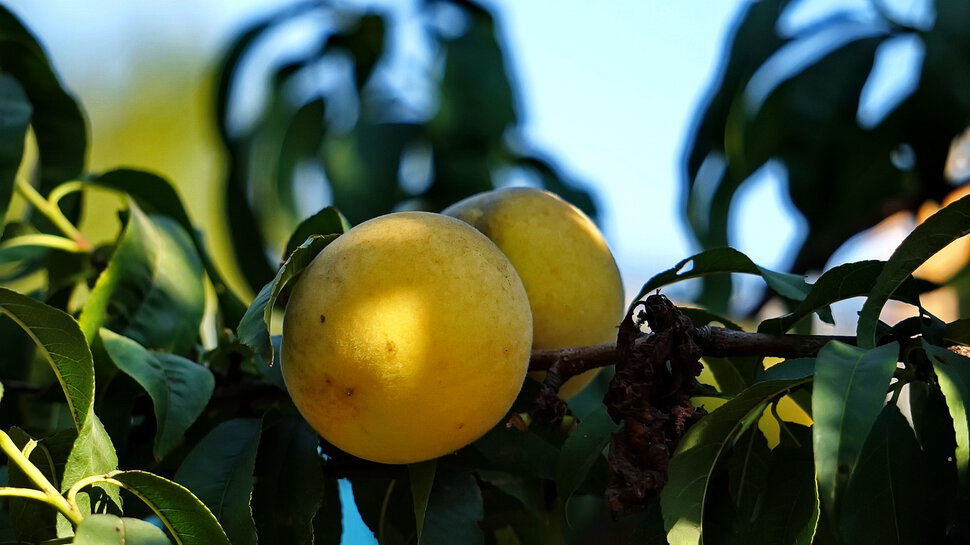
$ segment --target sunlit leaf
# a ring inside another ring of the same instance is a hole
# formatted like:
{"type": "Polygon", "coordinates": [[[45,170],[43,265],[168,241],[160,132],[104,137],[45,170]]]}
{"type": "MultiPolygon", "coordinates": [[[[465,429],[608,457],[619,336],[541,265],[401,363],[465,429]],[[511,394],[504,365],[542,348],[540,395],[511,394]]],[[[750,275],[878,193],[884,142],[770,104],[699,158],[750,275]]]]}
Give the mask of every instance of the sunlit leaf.
{"type": "Polygon", "coordinates": [[[946,404],[952,419],[956,442],[955,457],[958,476],[964,498],[970,498],[970,358],[930,344],[924,344],[924,349],[932,362],[940,387],[946,400],[946,404]]]}
{"type": "Polygon", "coordinates": [[[123,518],[107,514],[96,514],[84,519],[77,529],[73,543],[77,545],[171,545],[171,542],[162,530],[148,522],[132,518],[123,518]]]}
{"type": "Polygon", "coordinates": [[[201,262],[189,236],[177,222],[168,216],[147,216],[131,202],[127,221],[108,266],[101,274],[82,310],[79,320],[87,340],[93,340],[101,327],[106,327],[133,339],[146,348],[181,354],[188,353],[195,346],[204,309],[204,288],[201,262]]]}
{"type": "Polygon", "coordinates": [[[5,314],[21,327],[31,337],[40,352],[51,366],[64,392],[76,428],[81,430],[93,413],[94,379],[94,369],[92,356],[78,323],[68,314],[11,290],[0,287],[0,313],[5,314]]]}
{"type": "Polygon", "coordinates": [[[222,311],[228,324],[232,326],[238,323],[245,311],[245,306],[235,293],[229,288],[206,248],[203,235],[193,224],[183,203],[174,186],[164,178],[149,172],[127,169],[115,169],[85,181],[85,183],[122,192],[130,196],[147,214],[159,214],[169,216],[177,222],[191,237],[197,253],[201,258],[209,278],[213,284],[222,311]]]}
{"type": "Polygon", "coordinates": [[[142,471],[122,471],[109,474],[111,478],[147,504],[174,538],[177,545],[231,545],[215,517],[197,497],[184,487],[154,474],[142,471]]]}
{"type": "Polygon", "coordinates": [[[286,284],[299,274],[316,256],[322,250],[340,235],[314,235],[293,251],[278,272],[274,280],[264,286],[249,307],[239,325],[238,332],[240,341],[253,349],[263,360],[272,365],[275,357],[270,337],[270,327],[273,311],[276,301],[286,284]]]}

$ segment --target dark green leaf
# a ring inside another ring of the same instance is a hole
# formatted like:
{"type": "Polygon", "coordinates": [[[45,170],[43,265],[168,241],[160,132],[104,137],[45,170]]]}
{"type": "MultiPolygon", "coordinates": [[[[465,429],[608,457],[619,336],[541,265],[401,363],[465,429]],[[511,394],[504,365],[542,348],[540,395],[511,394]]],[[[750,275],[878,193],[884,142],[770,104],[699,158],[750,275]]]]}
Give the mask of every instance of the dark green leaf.
{"type": "Polygon", "coordinates": [[[93,340],[101,327],[106,327],[133,339],[146,348],[181,354],[191,352],[197,341],[204,308],[204,281],[201,263],[189,236],[177,222],[168,216],[146,216],[134,203],[130,203],[128,220],[107,268],[102,272],[82,310],[79,321],[87,339],[93,340]]]}
{"type": "Polygon", "coordinates": [[[414,512],[409,488],[401,480],[384,478],[373,475],[362,475],[350,477],[356,507],[362,519],[381,545],[403,545],[414,542],[416,535],[414,512]]]}
{"type": "MultiPolygon", "coordinates": [[[[783,316],[766,320],[759,325],[759,332],[770,333],[785,333],[803,318],[833,303],[855,297],[867,295],[884,267],[885,262],[872,260],[845,264],[829,269],[812,285],[810,293],[789,313],[783,316]]],[[[920,282],[910,278],[894,294],[894,298],[912,304],[918,304],[920,287],[920,282]]]]}
{"type": "Polygon", "coordinates": [[[64,392],[76,428],[81,431],[92,414],[94,390],[94,368],[91,353],[77,322],[68,314],[11,290],[0,287],[0,313],[5,314],[26,331],[37,346],[39,351],[51,366],[64,392]]]}
{"type": "MultiPolygon", "coordinates": [[[[105,474],[116,469],[118,465],[118,458],[111,440],[99,419],[92,410],[84,425],[80,430],[65,464],[63,477],[61,483],[61,491],[66,492],[79,480],[94,475],[105,474]]],[[[122,503],[117,488],[107,484],[98,484],[84,490],[77,498],[77,504],[83,516],[95,512],[103,512],[108,509],[119,509],[122,503]]],[[[64,535],[71,527],[66,518],[58,516],[58,535],[64,535]]]]}
{"type": "Polygon", "coordinates": [[[221,309],[228,324],[233,327],[237,324],[245,311],[245,306],[235,293],[230,289],[207,251],[203,235],[193,224],[175,188],[164,178],[148,172],[128,169],[116,169],[102,174],[86,181],[86,183],[122,192],[128,195],[138,203],[139,207],[147,213],[171,216],[191,236],[197,253],[202,259],[206,272],[214,287],[221,309]]]}
{"type": "Polygon", "coordinates": [[[287,283],[299,274],[316,256],[322,250],[340,235],[330,235],[324,236],[314,235],[293,251],[278,272],[274,280],[263,287],[247,310],[239,325],[238,332],[240,341],[253,349],[263,360],[272,365],[274,358],[273,348],[269,334],[273,310],[278,297],[287,283]]]}
{"type": "Polygon", "coordinates": [[[311,536],[325,532],[340,537],[341,507],[339,501],[332,503],[338,487],[336,480],[324,478],[321,468],[321,458],[317,452],[318,436],[300,416],[293,414],[277,419],[268,415],[264,417],[263,431],[255,468],[256,483],[253,492],[252,507],[260,545],[288,545],[292,543],[311,543],[311,536]],[[326,506],[332,512],[322,513],[325,503],[320,503],[326,497],[330,502],[326,506]]]}
{"type": "Polygon", "coordinates": [[[683,260],[672,268],[658,274],[645,283],[633,301],[638,301],[658,288],[681,281],[713,274],[740,273],[759,275],[765,280],[766,284],[780,295],[793,300],[802,300],[812,289],[803,276],[771,271],[757,265],[742,253],[732,248],[725,247],[708,250],[683,260]]]}
{"type": "Polygon", "coordinates": [[[892,295],[920,265],[955,239],[970,233],[970,195],[943,208],[919,225],[900,243],[887,262],[882,272],[877,278],[861,311],[857,328],[857,336],[861,347],[873,347],[876,342],[876,329],[879,315],[884,305],[892,295]]]}
{"type": "Polygon", "coordinates": [[[476,451],[482,454],[496,468],[518,475],[541,478],[554,481],[556,477],[556,464],[552,462],[557,459],[559,453],[557,448],[534,432],[522,432],[501,423],[472,444],[476,451]]]}
{"type": "Polygon", "coordinates": [[[970,358],[957,354],[946,349],[924,343],[924,348],[933,365],[940,387],[946,400],[946,404],[952,420],[956,443],[955,460],[963,497],[970,498],[970,417],[970,358]]]}
{"type": "Polygon", "coordinates": [[[82,172],[87,145],[87,129],[83,114],[73,98],[63,89],[46,56],[36,39],[10,11],[0,5],[0,50],[4,51],[3,70],[19,81],[34,108],[31,122],[40,155],[40,189],[43,194],[58,183],[75,178],[82,172]]]}
{"type": "Polygon", "coordinates": [[[316,514],[313,518],[313,545],[340,545],[343,534],[343,509],[340,496],[340,484],[335,480],[328,480],[324,488],[323,499],[316,514]]]}
{"type": "Polygon", "coordinates": [[[155,526],[142,520],[131,518],[123,518],[106,514],[96,514],[84,519],[77,529],[73,543],[77,545],[171,545],[171,542],[162,530],[155,526]]]}
{"type": "Polygon", "coordinates": [[[218,520],[234,545],[256,544],[256,529],[249,501],[253,493],[255,463],[260,439],[261,423],[260,419],[238,418],[221,423],[196,444],[183,461],[174,477],[176,481],[187,488],[208,507],[218,520]]]}
{"type": "Polygon", "coordinates": [[[919,445],[906,419],[895,405],[889,404],[884,407],[873,425],[859,457],[857,467],[853,473],[844,494],[839,525],[844,543],[945,543],[945,527],[926,524],[933,518],[927,510],[932,495],[939,492],[926,487],[926,462],[919,445]]]}
{"type": "Polygon", "coordinates": [[[433,459],[428,461],[410,464],[408,466],[411,485],[411,491],[414,504],[417,534],[418,541],[420,544],[427,509],[434,483],[436,470],[437,460],[433,459]]]}
{"type": "Polygon", "coordinates": [[[733,454],[728,462],[730,499],[732,503],[742,515],[755,512],[758,498],[766,484],[764,470],[768,465],[771,453],[765,436],[757,426],[752,426],[739,436],[735,442],[733,454]]]}
{"type": "Polygon", "coordinates": [[[814,454],[820,497],[826,509],[834,513],[845,486],[855,467],[864,442],[884,403],[891,378],[898,361],[899,346],[896,342],[868,350],[833,341],[820,349],[816,362],[812,402],[814,454]]]}
{"type": "Polygon", "coordinates": [[[707,495],[709,482],[721,455],[729,446],[737,435],[743,431],[752,414],[759,414],[769,401],[800,385],[811,381],[811,360],[789,360],[774,366],[759,378],[758,382],[749,387],[691,427],[681,442],[670,462],[668,481],[660,496],[663,515],[669,542],[679,544],[701,543],[704,503],[707,495]]]}
{"type": "Polygon", "coordinates": [[[765,473],[764,486],[759,501],[757,516],[753,522],[750,543],[809,545],[812,541],[819,516],[819,506],[812,449],[811,429],[789,422],[787,426],[799,443],[795,443],[788,435],[783,436],[781,445],[772,451],[769,464],[760,470],[765,473]]]}
{"type": "Polygon", "coordinates": [[[148,351],[136,342],[106,329],[100,329],[100,336],[107,354],[118,368],[137,382],[150,396],[154,406],[156,421],[156,432],[153,451],[157,459],[161,459],[180,442],[184,433],[203,411],[212,394],[215,384],[212,372],[197,363],[175,355],[148,351]]]}
{"type": "Polygon", "coordinates": [[[111,473],[112,479],[146,503],[158,517],[171,534],[178,545],[230,545],[228,538],[211,512],[187,489],[173,482],[151,473],[140,471],[123,471],[111,473]]]}
{"type": "Polygon", "coordinates": [[[292,234],[286,245],[284,255],[288,256],[300,245],[313,235],[320,235],[341,234],[349,230],[351,226],[345,217],[334,207],[328,206],[303,221],[292,234]]]}
{"type": "Polygon", "coordinates": [[[21,85],[14,79],[5,74],[0,74],[0,225],[3,225],[13,191],[16,174],[19,168],[23,154],[25,137],[32,113],[32,108],[21,85]]]}
{"type": "Polygon", "coordinates": [[[451,544],[458,543],[472,545],[483,543],[484,537],[478,522],[484,517],[482,495],[475,477],[470,471],[443,463],[438,466],[428,503],[421,537],[418,542],[419,545],[451,544]]]}
{"type": "Polygon", "coordinates": [[[603,457],[603,451],[609,442],[611,436],[619,427],[609,415],[605,406],[600,405],[598,409],[585,417],[570,434],[562,446],[558,461],[556,481],[559,495],[564,505],[586,478],[597,459],[603,457]]]}
{"type": "Polygon", "coordinates": [[[944,340],[963,345],[970,345],[970,318],[963,318],[947,324],[944,331],[944,340]]]}

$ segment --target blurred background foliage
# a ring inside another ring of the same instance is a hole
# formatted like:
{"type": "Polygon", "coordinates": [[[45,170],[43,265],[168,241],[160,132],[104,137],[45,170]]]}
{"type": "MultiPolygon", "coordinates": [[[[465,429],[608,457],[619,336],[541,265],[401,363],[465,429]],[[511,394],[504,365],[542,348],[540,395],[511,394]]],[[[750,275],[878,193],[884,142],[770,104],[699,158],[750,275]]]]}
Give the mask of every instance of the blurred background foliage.
{"type": "MultiPolygon", "coordinates": [[[[833,254],[851,238],[902,211],[912,216],[922,209],[921,220],[970,178],[967,165],[970,118],[970,4],[961,0],[937,0],[933,2],[870,2],[866,10],[843,5],[810,24],[792,28],[785,18],[800,3],[789,0],[766,0],[747,4],[738,19],[718,77],[686,151],[685,213],[690,229],[701,248],[733,245],[729,227],[739,189],[762,170],[769,169],[785,180],[790,198],[807,223],[807,232],[798,247],[790,271],[815,274],[825,269],[833,254]]],[[[949,282],[967,262],[968,248],[964,241],[921,272],[936,282],[949,282]]],[[[707,279],[698,301],[715,311],[726,313],[731,294],[729,278],[707,279]]]]}
{"type": "Polygon", "coordinates": [[[216,115],[220,136],[229,156],[225,200],[233,246],[250,289],[257,290],[274,276],[286,240],[301,221],[332,203],[354,224],[391,211],[406,209],[438,211],[467,196],[510,183],[513,170],[528,170],[535,185],[554,191],[595,217],[593,198],[563,177],[558,167],[521,141],[516,91],[492,15],[476,3],[456,0],[426,2],[421,6],[424,35],[417,40],[427,48],[415,54],[426,62],[397,62],[388,51],[389,34],[395,33],[394,20],[380,13],[339,7],[327,2],[294,3],[248,28],[231,46],[219,70],[216,115]],[[305,52],[252,70],[247,61],[258,55],[273,33],[290,31],[304,24],[311,36],[305,52]],[[252,112],[243,112],[234,97],[256,85],[261,86],[261,101],[252,112]],[[416,83],[406,90],[396,87],[390,73],[403,70],[412,72],[397,77],[416,83]]]}

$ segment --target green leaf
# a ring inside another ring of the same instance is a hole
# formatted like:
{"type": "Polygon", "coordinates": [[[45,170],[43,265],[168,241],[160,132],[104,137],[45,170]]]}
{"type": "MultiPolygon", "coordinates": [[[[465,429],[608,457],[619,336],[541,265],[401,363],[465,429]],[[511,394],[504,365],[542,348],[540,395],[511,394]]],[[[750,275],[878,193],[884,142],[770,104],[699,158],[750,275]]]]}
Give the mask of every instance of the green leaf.
{"type": "Polygon", "coordinates": [[[431,493],[429,498],[421,537],[418,541],[418,545],[452,544],[457,543],[472,545],[484,543],[484,536],[478,522],[485,516],[481,491],[473,473],[468,470],[443,463],[438,465],[431,493]]]}
{"type": "Polygon", "coordinates": [[[340,502],[327,504],[331,512],[321,516],[322,500],[336,495],[338,484],[334,479],[324,479],[321,467],[321,459],[317,451],[319,437],[297,413],[275,419],[269,414],[264,417],[262,436],[256,460],[252,505],[260,545],[285,545],[310,542],[316,530],[333,532],[334,527],[339,540],[341,512],[340,502]]]}
{"type": "Polygon", "coordinates": [[[189,236],[177,222],[168,216],[146,216],[136,204],[130,203],[127,223],[119,239],[107,268],[102,272],[82,310],[79,320],[86,339],[93,340],[102,326],[131,338],[146,348],[181,354],[194,350],[204,309],[204,279],[200,261],[189,236]]]}
{"type": "Polygon", "coordinates": [[[962,318],[946,324],[944,332],[944,339],[957,344],[970,345],[970,318],[962,318]]]}
{"type": "Polygon", "coordinates": [[[3,70],[18,80],[34,108],[31,119],[31,124],[37,144],[40,157],[40,190],[45,193],[56,184],[77,177],[83,169],[87,145],[87,129],[84,117],[76,102],[62,87],[46,55],[36,39],[7,8],[0,6],[0,50],[4,51],[3,70]]]}
{"type": "Polygon", "coordinates": [[[38,350],[51,366],[64,392],[76,429],[81,430],[93,413],[94,379],[94,367],[91,353],[77,322],[68,314],[11,290],[0,287],[0,311],[24,329],[37,346],[38,350]]]}
{"type": "Polygon", "coordinates": [[[952,419],[956,442],[955,456],[962,497],[970,500],[970,420],[968,416],[970,412],[970,358],[955,353],[943,348],[924,343],[924,348],[933,365],[939,385],[945,397],[947,408],[952,419]]]}
{"type": "MultiPolygon", "coordinates": [[[[118,458],[110,438],[100,420],[92,410],[73,444],[65,464],[63,477],[61,483],[61,491],[66,492],[77,482],[89,476],[103,474],[113,471],[118,467],[118,458]]],[[[103,512],[109,509],[119,509],[121,505],[119,490],[109,484],[100,483],[82,491],[77,497],[77,505],[83,516],[95,512],[103,512]]],[[[57,523],[58,536],[69,535],[71,526],[65,517],[59,515],[57,523]]]]}
{"type": "Polygon", "coordinates": [[[153,451],[157,459],[164,458],[180,441],[184,433],[201,414],[214,391],[215,381],[210,370],[190,360],[170,354],[150,352],[133,340],[103,328],[100,331],[100,337],[106,352],[117,367],[137,382],[152,399],[156,420],[156,431],[153,451]]]}
{"type": "MultiPolygon", "coordinates": [[[[867,295],[878,277],[884,268],[885,262],[872,260],[839,265],[827,271],[812,285],[810,293],[789,314],[763,321],[759,326],[759,332],[768,333],[785,333],[803,318],[833,303],[855,297],[867,295]]],[[[894,298],[912,304],[918,304],[921,282],[909,277],[900,290],[894,293],[894,298]]]]}
{"type": "Polygon", "coordinates": [[[597,409],[583,419],[570,434],[563,444],[560,453],[557,466],[556,481],[559,495],[565,508],[572,495],[583,482],[596,461],[603,456],[603,451],[609,442],[612,435],[619,427],[609,415],[605,406],[600,405],[597,409]]]}
{"type": "Polygon", "coordinates": [[[87,184],[93,185],[125,193],[137,202],[139,207],[148,214],[167,215],[176,221],[191,237],[197,253],[202,259],[206,272],[214,287],[225,321],[234,328],[245,311],[245,305],[229,287],[206,248],[204,237],[201,231],[195,228],[177,191],[166,179],[152,173],[129,169],[116,169],[87,180],[87,184]]]}
{"type": "Polygon", "coordinates": [[[523,432],[500,423],[472,444],[475,450],[486,458],[494,467],[517,475],[532,477],[556,481],[556,464],[551,462],[558,458],[559,452],[556,447],[533,432],[523,432]]]}
{"type": "Polygon", "coordinates": [[[870,348],[875,346],[877,322],[882,308],[892,295],[919,266],[955,239],[970,233],[970,196],[966,196],[941,209],[915,228],[899,245],[890,257],[881,273],[877,278],[860,313],[857,329],[857,335],[860,346],[870,348]]]}
{"type": "Polygon", "coordinates": [[[899,346],[896,342],[868,350],[833,341],[821,348],[817,357],[812,402],[814,455],[820,496],[824,507],[834,513],[844,489],[855,467],[865,439],[884,405],[887,391],[898,360],[899,346]]]}
{"type": "Polygon", "coordinates": [[[750,543],[809,545],[812,541],[819,516],[819,502],[815,478],[815,470],[812,449],[811,429],[797,424],[786,423],[798,443],[784,434],[781,445],[773,450],[767,467],[760,470],[765,473],[763,489],[759,499],[757,517],[753,522],[750,543]]]}
{"type": "Polygon", "coordinates": [[[803,276],[772,271],[759,266],[742,253],[732,248],[724,247],[705,251],[683,260],[673,267],[654,276],[643,286],[634,301],[638,301],[655,290],[664,286],[685,280],[714,274],[741,273],[759,275],[765,280],[766,284],[780,295],[793,300],[802,300],[812,289],[803,276]],[[684,271],[689,264],[690,268],[684,271]]]}
{"type": "Polygon", "coordinates": [[[334,206],[328,206],[301,222],[291,236],[286,245],[284,255],[289,256],[292,252],[313,235],[320,235],[341,234],[349,230],[351,226],[345,217],[334,206]]]}
{"type": "Polygon", "coordinates": [[[299,274],[316,256],[322,250],[340,235],[313,235],[293,251],[278,272],[274,280],[264,286],[249,307],[239,324],[238,333],[240,341],[253,349],[263,360],[272,365],[274,356],[270,335],[272,315],[276,301],[286,284],[299,274]]]}
{"type": "Polygon", "coordinates": [[[13,78],[5,74],[0,74],[0,141],[0,226],[3,225],[13,191],[16,174],[19,168],[23,155],[25,138],[32,113],[32,108],[21,85],[13,78]]]}
{"type": "Polygon", "coordinates": [[[250,504],[254,483],[254,470],[260,438],[261,420],[252,418],[236,418],[219,424],[200,440],[184,459],[174,479],[189,490],[208,507],[218,520],[234,545],[255,545],[257,541],[255,525],[250,504]]]}
{"type": "Polygon", "coordinates": [[[97,514],[85,518],[78,527],[73,543],[77,545],[171,545],[171,542],[162,530],[148,522],[132,518],[123,518],[106,514],[97,514]]]}
{"type": "Polygon", "coordinates": [[[228,538],[216,519],[203,503],[184,487],[154,474],[142,471],[121,471],[110,473],[111,478],[146,503],[158,517],[174,538],[177,545],[230,545],[228,538]]]}
{"type": "Polygon", "coordinates": [[[412,497],[414,505],[415,516],[418,541],[420,544],[428,505],[432,491],[435,478],[437,460],[433,459],[424,462],[409,464],[408,467],[410,479],[412,497]]]}
{"type": "MultiPolygon", "coordinates": [[[[341,503],[339,481],[333,480],[327,480],[323,492],[323,498],[312,522],[313,540],[313,545],[340,545],[344,531],[343,526],[343,507],[341,503]]],[[[345,485],[349,487],[349,482],[345,485]]]]}
{"type": "Polygon", "coordinates": [[[771,368],[754,384],[692,426],[682,440],[670,462],[667,484],[661,493],[660,500],[668,540],[679,545],[702,543],[702,525],[704,505],[712,475],[722,454],[745,428],[751,415],[760,413],[769,401],[800,385],[808,383],[811,379],[812,369],[812,360],[787,360],[771,368]]]}
{"type": "Polygon", "coordinates": [[[926,486],[926,471],[927,461],[906,419],[895,405],[890,404],[883,407],[868,436],[859,457],[858,464],[845,491],[838,525],[845,543],[942,543],[946,541],[945,528],[941,525],[927,524],[933,520],[928,508],[932,509],[931,496],[940,492],[926,486]]]}

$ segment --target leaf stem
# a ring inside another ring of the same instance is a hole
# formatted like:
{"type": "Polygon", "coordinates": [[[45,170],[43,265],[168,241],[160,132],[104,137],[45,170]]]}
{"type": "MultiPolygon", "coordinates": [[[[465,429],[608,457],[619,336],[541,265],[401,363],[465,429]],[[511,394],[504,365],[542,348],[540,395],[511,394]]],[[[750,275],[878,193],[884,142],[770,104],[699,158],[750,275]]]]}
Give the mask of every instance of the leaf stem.
{"type": "Polygon", "coordinates": [[[0,447],[8,456],[10,461],[18,466],[30,480],[41,489],[35,494],[31,493],[28,497],[46,502],[57,509],[76,526],[84,519],[75,504],[68,502],[35,465],[30,461],[5,432],[0,431],[0,447]]]}
{"type": "Polygon", "coordinates": [[[82,251],[90,251],[92,247],[85,237],[80,232],[64,215],[60,209],[55,203],[45,199],[24,177],[17,177],[15,185],[17,191],[22,196],[33,206],[53,223],[56,227],[73,240],[82,251]]]}
{"type": "Polygon", "coordinates": [[[77,180],[65,182],[52,189],[48,196],[47,201],[53,205],[57,205],[61,199],[71,193],[82,191],[86,187],[85,183],[77,180]]]}
{"type": "Polygon", "coordinates": [[[0,249],[30,246],[38,246],[61,250],[73,253],[83,253],[87,251],[79,243],[74,240],[57,235],[43,234],[31,234],[14,237],[0,244],[0,249]]]}

